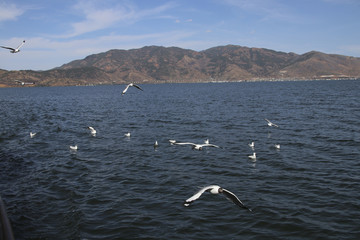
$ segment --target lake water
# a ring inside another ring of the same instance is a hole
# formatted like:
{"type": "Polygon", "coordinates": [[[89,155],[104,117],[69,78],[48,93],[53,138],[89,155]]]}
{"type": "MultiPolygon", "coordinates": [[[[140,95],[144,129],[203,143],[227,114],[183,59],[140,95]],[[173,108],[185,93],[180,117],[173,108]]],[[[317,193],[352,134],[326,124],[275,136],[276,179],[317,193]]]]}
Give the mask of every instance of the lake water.
{"type": "Polygon", "coordinates": [[[231,83],[141,85],[144,91],[132,88],[122,97],[123,86],[24,88],[0,89],[0,193],[6,205],[16,239],[266,239],[360,239],[360,80],[349,81],[315,81],[231,83]],[[206,193],[189,207],[184,207],[183,202],[201,188],[211,184],[217,184],[235,193],[253,212],[239,208],[222,196],[206,193]],[[169,139],[199,143],[207,139],[223,148],[206,148],[202,151],[192,150],[190,146],[169,145],[169,139]],[[255,142],[256,162],[247,157],[254,152],[247,144],[255,142]],[[280,128],[269,128],[264,118],[276,123],[280,128]],[[97,131],[97,136],[91,136],[88,126],[93,126],[97,131]],[[70,150],[68,146],[77,144],[77,152],[70,150]],[[30,138],[29,132],[37,132],[36,137],[30,138]],[[152,148],[155,141],[159,143],[158,149],[152,148]],[[123,136],[128,132],[132,133],[130,138],[123,136]],[[279,151],[273,144],[281,144],[279,151]]]}

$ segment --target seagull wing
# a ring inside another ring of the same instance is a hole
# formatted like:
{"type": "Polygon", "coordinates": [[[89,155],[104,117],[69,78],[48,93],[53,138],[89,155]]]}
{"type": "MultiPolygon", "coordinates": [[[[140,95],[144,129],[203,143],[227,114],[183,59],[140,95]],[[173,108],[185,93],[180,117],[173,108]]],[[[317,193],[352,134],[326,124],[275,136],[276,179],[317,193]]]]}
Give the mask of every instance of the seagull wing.
{"type": "Polygon", "coordinates": [[[207,186],[201,189],[196,193],[192,196],[186,200],[185,199],[184,206],[188,206],[193,202],[199,198],[200,198],[201,195],[206,191],[210,190],[215,187],[220,187],[215,185],[209,185],[211,186],[207,186]]]}
{"type": "Polygon", "coordinates": [[[17,48],[18,51],[25,43],[25,40],[23,40],[23,41],[17,48]]]}
{"type": "Polygon", "coordinates": [[[142,91],[144,90],[139,86],[134,84],[132,85],[142,91]]]}
{"type": "Polygon", "coordinates": [[[125,89],[123,90],[122,95],[124,95],[127,91],[130,85],[131,84],[127,85],[125,89]]]}
{"type": "Polygon", "coordinates": [[[172,144],[181,145],[190,145],[195,146],[196,144],[188,142],[175,142],[172,144]]]}
{"type": "Polygon", "coordinates": [[[250,209],[244,205],[241,201],[236,195],[229,191],[225,189],[222,189],[222,192],[227,199],[228,199],[238,206],[242,208],[247,209],[250,211],[252,210],[250,209]]]}
{"type": "Polygon", "coordinates": [[[219,148],[221,147],[213,144],[204,144],[201,146],[206,147],[212,147],[219,148]]]}
{"type": "Polygon", "coordinates": [[[265,117],[265,119],[271,127],[272,126],[278,127],[279,126],[273,123],[267,119],[265,117]]]}
{"type": "Polygon", "coordinates": [[[2,48],[8,49],[14,51],[15,51],[15,49],[10,47],[0,46],[2,48]]]}

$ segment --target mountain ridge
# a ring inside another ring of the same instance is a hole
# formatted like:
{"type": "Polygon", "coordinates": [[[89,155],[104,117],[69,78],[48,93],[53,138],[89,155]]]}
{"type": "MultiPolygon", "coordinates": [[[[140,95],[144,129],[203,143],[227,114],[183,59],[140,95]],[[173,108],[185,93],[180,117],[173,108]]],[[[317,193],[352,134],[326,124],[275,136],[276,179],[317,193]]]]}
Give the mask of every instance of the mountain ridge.
{"type": "Polygon", "coordinates": [[[101,53],[89,55],[83,59],[75,60],[52,69],[44,71],[23,70],[13,71],[0,70],[0,86],[5,87],[15,86],[19,84],[33,86],[59,86],[113,84],[125,84],[130,82],[145,83],[190,82],[233,81],[249,81],[279,79],[296,79],[301,80],[305,79],[342,78],[360,78],[360,58],[312,51],[300,55],[292,52],[288,53],[262,48],[252,48],[235,45],[227,45],[214,47],[201,51],[190,50],[177,47],[145,46],[141,48],[128,50],[114,49],[101,53]]]}

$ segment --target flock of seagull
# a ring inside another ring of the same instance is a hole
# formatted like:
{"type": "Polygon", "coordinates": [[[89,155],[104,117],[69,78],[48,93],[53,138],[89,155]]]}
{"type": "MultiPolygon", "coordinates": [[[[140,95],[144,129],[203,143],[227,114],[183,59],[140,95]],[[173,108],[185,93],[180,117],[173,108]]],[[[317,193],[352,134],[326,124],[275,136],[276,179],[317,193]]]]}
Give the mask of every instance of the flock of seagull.
{"type": "MultiPolygon", "coordinates": [[[[200,198],[203,193],[208,192],[212,194],[221,194],[236,205],[242,208],[247,210],[252,211],[251,209],[244,205],[238,197],[233,193],[217,185],[211,185],[204,187],[197,192],[192,196],[190,198],[186,199],[183,205],[187,207],[190,206],[191,203],[200,198]]],[[[204,147],[222,148],[219,145],[210,144],[209,139],[205,139],[204,143],[199,144],[188,142],[178,142],[175,140],[169,140],[171,145],[189,145],[194,150],[202,151],[204,147]]],[[[11,53],[16,53],[20,52],[20,48],[26,43],[24,39],[23,42],[16,48],[8,47],[4,46],[0,46],[2,48],[10,50],[11,53]]],[[[134,87],[142,91],[144,90],[141,87],[133,83],[129,83],[125,88],[122,93],[123,96],[127,92],[130,87],[134,87]]],[[[253,154],[248,156],[248,157],[254,161],[256,161],[255,143],[253,141],[248,145],[253,149],[253,154]]],[[[88,126],[89,131],[90,129],[90,134],[94,137],[96,136],[97,132],[94,127],[88,126]]],[[[78,145],[70,145],[69,147],[71,151],[78,151],[78,145]]],[[[269,127],[279,127],[267,119],[266,120],[269,127]]],[[[34,138],[38,134],[30,131],[30,138],[34,138]]],[[[154,142],[154,148],[157,148],[159,145],[157,141],[154,142]]],[[[130,138],[131,134],[129,131],[128,133],[124,134],[126,137],[130,138]]],[[[280,149],[280,144],[274,144],[275,148],[280,149]]]]}
{"type": "MultiPolygon", "coordinates": [[[[192,196],[190,198],[186,199],[183,205],[187,207],[190,206],[191,203],[200,198],[203,193],[208,192],[212,194],[221,194],[236,205],[242,208],[247,210],[252,211],[251,209],[244,205],[238,197],[233,193],[217,185],[211,185],[204,187],[197,192],[192,196]]],[[[194,150],[202,151],[204,147],[222,148],[219,146],[214,144],[210,144],[208,138],[202,143],[200,144],[188,142],[178,142],[175,140],[169,140],[171,145],[189,145],[194,150]]],[[[11,53],[16,53],[20,52],[20,48],[26,43],[24,39],[23,42],[16,48],[9,47],[5,46],[0,46],[2,48],[10,50],[11,53]]],[[[142,91],[144,90],[139,86],[133,83],[129,83],[125,88],[122,93],[123,96],[127,92],[130,87],[134,87],[142,91]]],[[[88,126],[89,131],[90,129],[90,133],[94,138],[98,132],[92,127],[88,126]]],[[[75,145],[70,145],[69,147],[71,151],[77,151],[79,146],[75,145]]],[[[279,126],[266,119],[268,126],[273,127],[277,127],[279,126]]],[[[248,157],[254,161],[256,161],[256,152],[254,151],[253,154],[248,156],[248,157]]],[[[30,138],[34,138],[38,134],[34,132],[30,132],[30,138]]],[[[255,150],[255,143],[253,142],[248,145],[253,149],[255,150]]],[[[157,141],[154,142],[154,148],[157,148],[159,145],[157,141]]],[[[130,138],[131,134],[129,131],[128,133],[124,134],[126,137],[130,138]]],[[[280,149],[280,145],[275,143],[275,148],[280,149]]]]}
{"type": "MultiPolygon", "coordinates": [[[[248,144],[249,146],[253,151],[253,153],[252,154],[248,156],[251,160],[255,162],[257,158],[255,150],[255,142],[252,142],[248,144]]],[[[270,127],[275,127],[277,128],[280,127],[269,120],[265,118],[266,122],[267,120],[267,125],[270,127]]],[[[274,144],[274,147],[279,150],[280,148],[280,144],[274,144]]]]}
{"type": "MultiPolygon", "coordinates": [[[[217,185],[210,185],[202,188],[192,196],[186,200],[183,204],[186,208],[187,207],[196,200],[200,198],[205,192],[209,192],[212,194],[221,194],[230,201],[241,208],[246,209],[252,211],[251,209],[244,205],[238,197],[233,193],[217,185]]],[[[209,139],[205,139],[204,143],[180,142],[173,140],[168,140],[171,145],[187,146],[191,146],[192,149],[200,151],[207,147],[218,148],[223,148],[219,146],[211,143],[210,144],[209,139]]],[[[255,142],[252,142],[247,145],[253,150],[253,154],[248,156],[251,160],[256,161],[255,142]]],[[[134,87],[142,91],[144,90],[139,86],[133,83],[129,83],[125,88],[122,93],[123,96],[127,92],[130,87],[134,87]]],[[[95,128],[91,126],[88,126],[91,136],[96,137],[97,132],[95,128]]],[[[70,151],[76,152],[78,149],[78,145],[69,145],[70,151]]],[[[267,119],[266,119],[268,127],[280,127],[273,123],[267,119]]],[[[36,132],[30,132],[30,138],[34,138],[36,136],[36,132]]],[[[129,132],[124,134],[125,137],[130,138],[132,133],[129,132]]],[[[159,143],[155,140],[154,147],[155,148],[159,147],[159,143]]],[[[280,145],[278,144],[273,145],[276,149],[280,149],[280,145]]],[[[19,48],[23,45],[20,45],[17,49],[19,52],[19,48]]]]}

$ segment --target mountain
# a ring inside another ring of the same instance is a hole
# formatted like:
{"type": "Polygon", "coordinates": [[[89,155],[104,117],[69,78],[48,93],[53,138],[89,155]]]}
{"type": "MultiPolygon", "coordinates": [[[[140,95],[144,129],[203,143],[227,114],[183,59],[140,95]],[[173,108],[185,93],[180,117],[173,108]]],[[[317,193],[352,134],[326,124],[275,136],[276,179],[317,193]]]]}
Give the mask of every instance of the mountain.
{"type": "Polygon", "coordinates": [[[70,62],[59,67],[45,71],[33,71],[29,70],[15,71],[0,70],[0,86],[13,86],[20,83],[24,85],[51,86],[102,84],[123,84],[131,82],[144,83],[192,82],[227,81],[255,81],[261,79],[312,79],[335,78],[360,78],[360,58],[324,53],[313,51],[301,55],[276,51],[262,48],[251,48],[233,45],[215,47],[202,51],[196,51],[174,47],[147,46],[139,49],[123,50],[111,50],[102,53],[90,55],[83,59],[70,62]]]}

